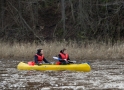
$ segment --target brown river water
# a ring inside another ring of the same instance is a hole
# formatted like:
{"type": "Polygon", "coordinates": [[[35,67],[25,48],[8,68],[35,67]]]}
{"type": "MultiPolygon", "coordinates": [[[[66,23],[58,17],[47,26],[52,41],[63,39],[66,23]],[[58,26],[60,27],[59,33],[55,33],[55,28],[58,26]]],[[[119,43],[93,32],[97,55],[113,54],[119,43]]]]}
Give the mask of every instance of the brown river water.
{"type": "MultiPolygon", "coordinates": [[[[90,72],[82,72],[64,71],[34,71],[36,70],[28,71],[23,71],[17,70],[17,64],[22,60],[10,60],[0,59],[0,90],[124,90],[124,60],[91,60],[87,62],[89,62],[92,69],[90,72]]],[[[81,63],[81,61],[78,62],[81,63]]],[[[24,61],[27,62],[29,61],[24,61]]],[[[86,59],[85,61],[87,61],[86,59]]]]}

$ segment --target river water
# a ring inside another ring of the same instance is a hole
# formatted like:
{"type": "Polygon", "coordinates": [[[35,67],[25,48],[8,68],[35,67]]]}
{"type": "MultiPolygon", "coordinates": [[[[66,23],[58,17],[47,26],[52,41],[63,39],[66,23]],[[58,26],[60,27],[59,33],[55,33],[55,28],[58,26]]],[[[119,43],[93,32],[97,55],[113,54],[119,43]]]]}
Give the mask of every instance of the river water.
{"type": "Polygon", "coordinates": [[[93,60],[87,61],[90,63],[92,70],[89,72],[81,72],[63,71],[34,71],[36,70],[28,71],[23,71],[17,70],[17,64],[22,60],[9,60],[1,59],[0,62],[0,90],[90,90],[88,89],[93,90],[124,90],[124,60],[93,60]]]}

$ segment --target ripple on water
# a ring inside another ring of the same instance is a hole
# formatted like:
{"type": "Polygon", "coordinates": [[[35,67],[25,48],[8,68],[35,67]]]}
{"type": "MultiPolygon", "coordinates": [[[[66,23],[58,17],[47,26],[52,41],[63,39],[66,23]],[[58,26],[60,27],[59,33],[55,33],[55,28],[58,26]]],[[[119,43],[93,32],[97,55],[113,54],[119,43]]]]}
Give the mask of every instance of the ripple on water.
{"type": "Polygon", "coordinates": [[[83,73],[85,72],[80,72],[62,71],[34,71],[36,70],[28,71],[21,71],[16,69],[16,67],[19,62],[20,61],[13,61],[12,63],[8,60],[6,64],[5,60],[3,61],[1,61],[0,66],[3,68],[0,68],[0,89],[2,90],[6,89],[19,90],[83,90],[90,89],[94,90],[99,89],[106,89],[113,90],[124,89],[124,78],[123,74],[124,72],[123,65],[124,67],[124,62],[120,61],[116,62],[110,61],[112,60],[104,61],[106,60],[100,61],[92,61],[92,63],[90,63],[92,67],[92,68],[91,72],[83,73]]]}

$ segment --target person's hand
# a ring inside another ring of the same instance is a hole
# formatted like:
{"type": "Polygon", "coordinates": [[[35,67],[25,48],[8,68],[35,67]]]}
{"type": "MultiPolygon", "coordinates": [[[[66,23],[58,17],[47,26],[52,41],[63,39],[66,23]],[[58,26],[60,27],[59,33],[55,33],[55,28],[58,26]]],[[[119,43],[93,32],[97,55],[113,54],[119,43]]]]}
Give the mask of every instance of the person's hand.
{"type": "Polygon", "coordinates": [[[40,64],[42,63],[37,63],[38,66],[42,65],[40,64]]]}
{"type": "Polygon", "coordinates": [[[70,60],[67,61],[70,62],[70,60]]]}
{"type": "Polygon", "coordinates": [[[68,60],[66,59],[63,60],[67,62],[65,63],[68,63],[68,60]]]}
{"type": "Polygon", "coordinates": [[[48,62],[48,64],[53,64],[50,62],[48,62]]]}

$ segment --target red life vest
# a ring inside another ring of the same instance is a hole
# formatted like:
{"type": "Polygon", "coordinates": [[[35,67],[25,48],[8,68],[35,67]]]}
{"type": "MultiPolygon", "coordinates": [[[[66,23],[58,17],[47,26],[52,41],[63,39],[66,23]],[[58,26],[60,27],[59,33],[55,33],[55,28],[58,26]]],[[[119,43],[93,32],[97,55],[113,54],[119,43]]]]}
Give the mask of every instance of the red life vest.
{"type": "Polygon", "coordinates": [[[38,61],[43,61],[44,55],[41,56],[37,54],[35,55],[38,57],[38,61]]]}
{"type": "Polygon", "coordinates": [[[67,61],[68,57],[68,54],[66,54],[60,53],[61,59],[64,59],[62,60],[66,59],[67,61]]]}

